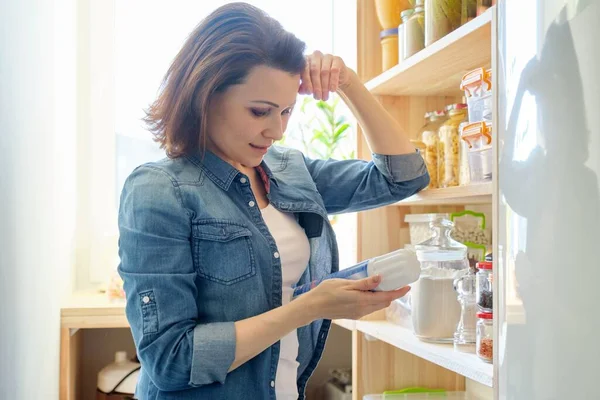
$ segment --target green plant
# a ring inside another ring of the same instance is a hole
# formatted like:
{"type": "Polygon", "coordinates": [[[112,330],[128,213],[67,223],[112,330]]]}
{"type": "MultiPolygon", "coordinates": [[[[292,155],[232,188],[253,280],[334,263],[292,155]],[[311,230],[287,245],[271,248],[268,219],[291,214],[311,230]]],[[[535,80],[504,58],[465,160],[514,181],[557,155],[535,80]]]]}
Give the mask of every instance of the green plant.
{"type": "Polygon", "coordinates": [[[316,101],[311,97],[305,97],[300,108],[302,119],[298,127],[300,134],[300,138],[305,154],[310,157],[325,159],[334,158],[349,159],[355,156],[354,151],[345,152],[343,148],[346,139],[351,132],[351,126],[340,112],[338,108],[340,99],[337,95],[330,102],[321,101],[316,101]]]}

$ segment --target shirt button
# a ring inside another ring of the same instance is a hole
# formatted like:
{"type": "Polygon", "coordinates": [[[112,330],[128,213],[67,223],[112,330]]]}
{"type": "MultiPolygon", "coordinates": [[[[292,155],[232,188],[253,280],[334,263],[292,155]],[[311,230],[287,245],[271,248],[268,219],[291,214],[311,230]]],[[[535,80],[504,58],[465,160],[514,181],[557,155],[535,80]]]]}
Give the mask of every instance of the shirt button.
{"type": "Polygon", "coordinates": [[[247,179],[243,177],[240,179],[240,181],[243,185],[244,184],[247,182],[247,179]]]}
{"type": "Polygon", "coordinates": [[[253,201],[251,201],[247,204],[251,207],[254,207],[255,206],[255,202],[253,201]]]}
{"type": "Polygon", "coordinates": [[[142,302],[145,304],[149,303],[150,301],[150,300],[149,296],[145,296],[142,298],[142,302]]]}
{"type": "Polygon", "coordinates": [[[281,255],[277,252],[276,252],[273,254],[274,258],[278,259],[280,256],[281,255]]]}
{"type": "Polygon", "coordinates": [[[273,389],[275,386],[275,381],[272,380],[270,383],[270,385],[273,389]]]}

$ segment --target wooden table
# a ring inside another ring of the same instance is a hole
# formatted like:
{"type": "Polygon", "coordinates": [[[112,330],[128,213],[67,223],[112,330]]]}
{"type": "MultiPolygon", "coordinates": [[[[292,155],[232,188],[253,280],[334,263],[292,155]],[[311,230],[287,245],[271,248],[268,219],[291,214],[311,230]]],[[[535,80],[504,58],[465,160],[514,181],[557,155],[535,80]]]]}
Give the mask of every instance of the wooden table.
{"type": "Polygon", "coordinates": [[[61,309],[60,360],[60,369],[59,400],[78,400],[78,384],[80,369],[81,336],[79,330],[84,329],[115,328],[128,328],[129,325],[125,316],[125,301],[110,301],[105,294],[97,293],[74,293],[64,303],[61,309]]]}

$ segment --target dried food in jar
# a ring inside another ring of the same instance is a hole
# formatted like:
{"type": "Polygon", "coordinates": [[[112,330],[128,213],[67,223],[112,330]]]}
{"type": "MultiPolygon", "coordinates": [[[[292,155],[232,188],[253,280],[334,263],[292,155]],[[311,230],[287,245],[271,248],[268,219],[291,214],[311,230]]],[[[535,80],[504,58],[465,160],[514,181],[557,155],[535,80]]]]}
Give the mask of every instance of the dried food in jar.
{"type": "Polygon", "coordinates": [[[447,107],[449,118],[439,129],[438,156],[438,173],[439,187],[445,188],[446,187],[458,186],[459,182],[459,168],[460,164],[459,155],[459,142],[460,138],[459,129],[459,125],[465,120],[467,115],[466,104],[455,104],[447,107]]]}
{"type": "Polygon", "coordinates": [[[425,7],[426,22],[425,29],[425,45],[428,46],[460,27],[461,23],[462,0],[425,0],[425,7]]]}
{"type": "Polygon", "coordinates": [[[421,6],[417,6],[406,22],[404,24],[404,29],[403,36],[404,42],[402,47],[403,51],[401,58],[403,60],[407,59],[421,50],[425,47],[424,28],[425,21],[424,8],[421,6]]]}

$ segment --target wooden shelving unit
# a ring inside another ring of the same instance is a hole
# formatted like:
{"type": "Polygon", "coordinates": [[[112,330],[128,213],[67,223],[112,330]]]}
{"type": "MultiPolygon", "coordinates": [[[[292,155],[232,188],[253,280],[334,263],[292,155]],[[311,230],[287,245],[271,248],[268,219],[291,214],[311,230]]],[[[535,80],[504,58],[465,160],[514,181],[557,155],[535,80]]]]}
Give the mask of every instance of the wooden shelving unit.
{"type": "MultiPolygon", "coordinates": [[[[423,124],[425,112],[440,109],[450,104],[464,101],[459,87],[462,76],[476,67],[493,68],[493,54],[495,47],[495,7],[398,65],[382,73],[379,34],[380,29],[373,0],[357,0],[358,37],[357,48],[358,74],[369,89],[412,138],[416,138],[423,124]]],[[[453,346],[427,343],[418,340],[411,331],[385,321],[385,313],[379,312],[357,321],[340,320],[333,323],[351,331],[353,340],[353,400],[360,400],[367,394],[417,386],[469,392],[484,400],[493,399],[494,367],[480,360],[473,354],[455,352],[453,346]]],[[[404,221],[405,214],[458,211],[471,207],[491,207],[494,201],[495,182],[459,187],[427,190],[390,206],[358,214],[358,259],[367,259],[402,247],[410,241],[404,221]]],[[[370,151],[362,135],[358,135],[358,157],[369,160],[370,151]]]]}

